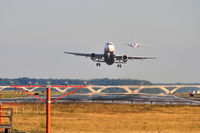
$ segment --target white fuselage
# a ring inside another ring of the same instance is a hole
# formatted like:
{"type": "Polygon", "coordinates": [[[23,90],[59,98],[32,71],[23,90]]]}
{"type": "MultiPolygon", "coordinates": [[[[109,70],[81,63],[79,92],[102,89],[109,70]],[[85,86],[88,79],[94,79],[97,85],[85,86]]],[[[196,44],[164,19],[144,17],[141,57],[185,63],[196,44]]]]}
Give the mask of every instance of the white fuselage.
{"type": "Polygon", "coordinates": [[[111,42],[109,42],[105,44],[104,53],[104,60],[108,65],[112,65],[114,63],[115,59],[115,47],[113,43],[111,42]]]}
{"type": "Polygon", "coordinates": [[[105,44],[104,53],[108,53],[113,52],[114,54],[115,50],[115,47],[113,43],[111,42],[109,42],[105,44]]]}

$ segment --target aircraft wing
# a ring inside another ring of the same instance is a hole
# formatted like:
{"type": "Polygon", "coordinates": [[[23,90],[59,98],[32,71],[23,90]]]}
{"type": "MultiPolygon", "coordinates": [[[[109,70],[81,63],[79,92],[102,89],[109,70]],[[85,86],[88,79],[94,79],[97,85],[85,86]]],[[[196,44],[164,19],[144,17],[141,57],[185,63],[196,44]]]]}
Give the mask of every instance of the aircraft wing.
{"type": "Polygon", "coordinates": [[[152,57],[138,56],[116,56],[116,59],[119,60],[124,60],[122,59],[128,60],[141,59],[141,60],[146,59],[156,59],[156,57],[152,57]]]}
{"type": "Polygon", "coordinates": [[[102,59],[104,55],[102,54],[86,53],[81,53],[69,52],[65,52],[63,53],[70,54],[78,56],[83,56],[88,57],[95,56],[95,58],[97,58],[102,59]]]}
{"type": "Polygon", "coordinates": [[[144,59],[156,59],[156,57],[150,57],[138,56],[131,56],[133,57],[129,57],[127,58],[132,60],[135,59],[139,59],[143,60],[144,59]]]}
{"type": "Polygon", "coordinates": [[[65,52],[63,53],[70,54],[78,56],[81,56],[90,57],[91,54],[87,53],[79,53],[69,52],[65,52]]]}

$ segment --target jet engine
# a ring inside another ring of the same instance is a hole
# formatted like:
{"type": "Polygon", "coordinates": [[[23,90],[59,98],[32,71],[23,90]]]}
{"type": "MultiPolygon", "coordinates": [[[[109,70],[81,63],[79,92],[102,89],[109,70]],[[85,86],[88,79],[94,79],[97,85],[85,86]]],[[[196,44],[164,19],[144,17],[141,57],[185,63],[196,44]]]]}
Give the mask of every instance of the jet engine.
{"type": "Polygon", "coordinates": [[[90,56],[91,60],[95,60],[96,58],[96,54],[94,53],[93,52],[90,56]]]}
{"type": "Polygon", "coordinates": [[[128,60],[128,59],[127,55],[123,55],[122,57],[122,61],[125,62],[129,61],[128,60]]]}

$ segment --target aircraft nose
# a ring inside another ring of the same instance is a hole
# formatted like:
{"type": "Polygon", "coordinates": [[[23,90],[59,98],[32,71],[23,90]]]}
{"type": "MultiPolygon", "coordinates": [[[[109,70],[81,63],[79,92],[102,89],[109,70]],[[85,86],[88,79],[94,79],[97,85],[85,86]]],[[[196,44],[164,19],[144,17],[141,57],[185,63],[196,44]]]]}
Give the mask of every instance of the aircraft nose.
{"type": "Polygon", "coordinates": [[[108,48],[110,52],[113,52],[115,49],[114,45],[109,45],[108,48]]]}
{"type": "Polygon", "coordinates": [[[110,42],[109,42],[107,43],[106,43],[105,47],[105,51],[108,52],[113,52],[115,49],[114,45],[110,42]]]}

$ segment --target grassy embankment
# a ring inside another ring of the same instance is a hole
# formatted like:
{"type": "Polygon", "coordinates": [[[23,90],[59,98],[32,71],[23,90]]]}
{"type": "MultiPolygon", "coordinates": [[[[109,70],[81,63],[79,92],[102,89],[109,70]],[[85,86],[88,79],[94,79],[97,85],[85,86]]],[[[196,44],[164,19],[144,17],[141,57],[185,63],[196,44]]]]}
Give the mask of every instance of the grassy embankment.
{"type": "MultiPolygon", "coordinates": [[[[19,91],[0,91],[0,98],[10,98],[25,97],[29,97],[29,95],[23,92],[19,91]]],[[[36,93],[38,93],[40,95],[46,95],[46,92],[42,93],[43,92],[27,92],[34,95],[36,93]]],[[[62,95],[66,93],[58,92],[52,92],[51,95],[62,95]]]]}
{"type": "MultiPolygon", "coordinates": [[[[0,98],[12,98],[23,97],[27,97],[30,96],[20,91],[19,92],[17,91],[0,91],[0,98]]],[[[33,91],[32,94],[34,94],[33,91]]]]}
{"type": "MultiPolygon", "coordinates": [[[[51,121],[51,132],[54,133],[104,133],[102,132],[109,133],[198,133],[200,130],[200,106],[190,106],[160,105],[146,105],[124,104],[95,104],[77,103],[72,104],[52,104],[51,121]]],[[[12,105],[4,105],[4,107],[12,107],[14,112],[14,129],[21,131],[26,131],[30,132],[37,131],[45,131],[45,104],[21,104],[17,106],[17,114],[16,111],[16,107],[12,105]],[[40,111],[37,113],[37,105],[40,111]],[[22,113],[24,105],[24,114],[22,113]]]]}

